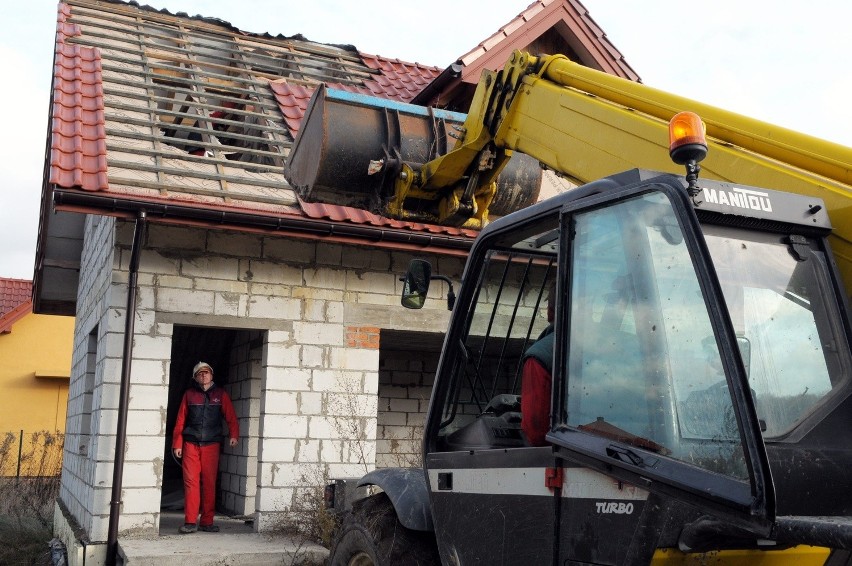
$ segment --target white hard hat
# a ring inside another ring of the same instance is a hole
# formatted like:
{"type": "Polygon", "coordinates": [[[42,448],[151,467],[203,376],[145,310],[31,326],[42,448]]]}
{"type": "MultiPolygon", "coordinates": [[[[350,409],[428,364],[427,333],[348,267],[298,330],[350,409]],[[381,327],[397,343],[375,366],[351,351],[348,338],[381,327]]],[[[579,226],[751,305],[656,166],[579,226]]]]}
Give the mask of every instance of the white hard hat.
{"type": "Polygon", "coordinates": [[[214,374],[212,366],[205,362],[199,362],[194,366],[192,374],[194,378],[200,370],[204,369],[208,369],[211,374],[214,374]]]}

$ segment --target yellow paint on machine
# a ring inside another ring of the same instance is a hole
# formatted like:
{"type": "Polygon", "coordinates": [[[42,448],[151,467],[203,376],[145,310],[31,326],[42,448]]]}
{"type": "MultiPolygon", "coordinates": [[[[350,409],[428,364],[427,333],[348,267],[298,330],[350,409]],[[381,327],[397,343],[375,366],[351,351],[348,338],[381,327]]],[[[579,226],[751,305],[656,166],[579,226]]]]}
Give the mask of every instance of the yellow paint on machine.
{"type": "Polygon", "coordinates": [[[711,566],[715,565],[734,566],[774,566],[778,565],[817,566],[824,565],[831,552],[828,548],[802,545],[782,550],[734,550],[712,551],[704,553],[685,553],[673,548],[657,549],[651,563],[654,566],[711,566]]]}

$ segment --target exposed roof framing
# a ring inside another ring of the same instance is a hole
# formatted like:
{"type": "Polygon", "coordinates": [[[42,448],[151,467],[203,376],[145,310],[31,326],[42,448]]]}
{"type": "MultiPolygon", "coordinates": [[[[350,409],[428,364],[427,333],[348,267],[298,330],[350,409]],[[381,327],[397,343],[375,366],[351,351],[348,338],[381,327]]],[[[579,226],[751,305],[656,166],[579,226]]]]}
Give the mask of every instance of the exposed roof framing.
{"type": "Polygon", "coordinates": [[[338,47],[317,44],[299,39],[282,39],[248,35],[233,28],[201,20],[173,16],[118,3],[72,0],[67,23],[77,26],[79,33],[68,36],[67,43],[93,48],[100,52],[109,181],[110,189],[150,189],[162,196],[179,194],[218,197],[224,204],[233,201],[293,205],[296,201],[283,176],[283,166],[293,141],[269,86],[269,81],[278,80],[309,86],[328,81],[359,86],[380,72],[365,65],[356,53],[338,47]]]}

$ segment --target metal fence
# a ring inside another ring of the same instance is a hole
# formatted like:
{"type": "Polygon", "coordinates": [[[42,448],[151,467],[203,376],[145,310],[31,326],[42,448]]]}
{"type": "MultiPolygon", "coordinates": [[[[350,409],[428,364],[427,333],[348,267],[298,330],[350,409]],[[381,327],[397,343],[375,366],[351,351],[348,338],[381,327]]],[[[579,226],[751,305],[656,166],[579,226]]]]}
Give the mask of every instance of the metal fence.
{"type": "Polygon", "coordinates": [[[31,431],[20,430],[0,433],[0,477],[39,477],[58,476],[61,471],[64,440],[64,433],[57,431],[31,431]]]}

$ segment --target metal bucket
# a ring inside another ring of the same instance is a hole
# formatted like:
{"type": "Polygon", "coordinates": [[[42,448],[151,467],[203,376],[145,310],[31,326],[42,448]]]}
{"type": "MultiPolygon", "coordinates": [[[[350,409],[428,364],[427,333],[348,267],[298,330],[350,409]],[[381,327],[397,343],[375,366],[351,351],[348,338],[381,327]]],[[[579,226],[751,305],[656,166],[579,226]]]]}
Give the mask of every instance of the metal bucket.
{"type": "MultiPolygon", "coordinates": [[[[447,151],[455,141],[448,134],[464,123],[464,114],[396,102],[321,86],[315,92],[309,104],[289,157],[285,172],[288,180],[304,200],[351,206],[384,213],[384,206],[393,193],[393,184],[403,162],[415,169],[447,151]]],[[[498,191],[490,209],[490,216],[500,216],[534,203],[538,197],[542,173],[537,161],[522,154],[514,154],[498,180],[498,191]]],[[[422,211],[425,203],[418,201],[415,205],[422,211]]]]}

